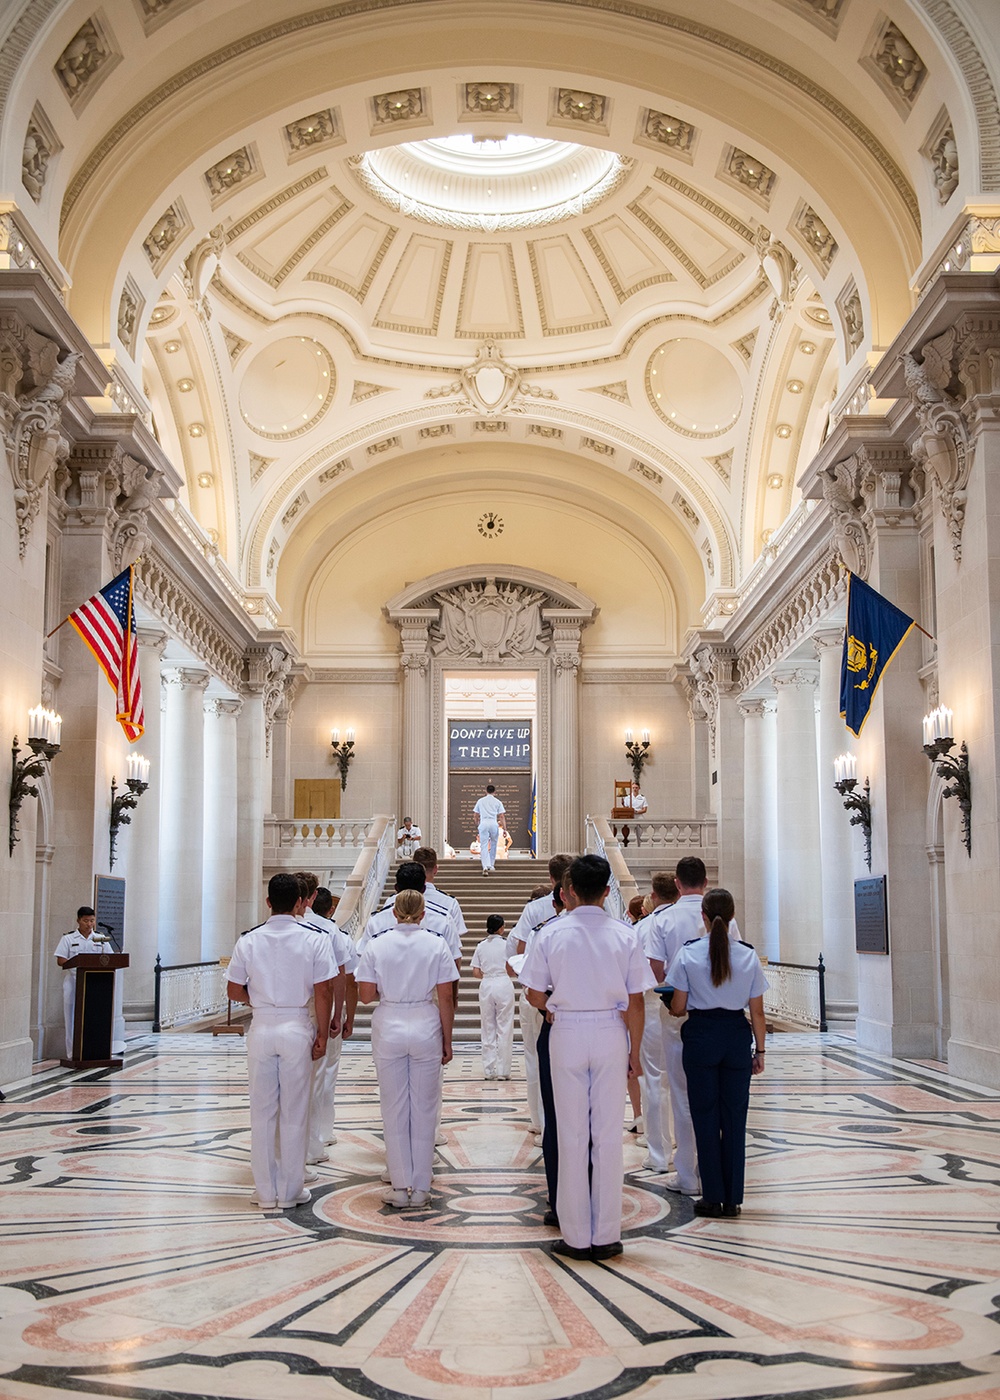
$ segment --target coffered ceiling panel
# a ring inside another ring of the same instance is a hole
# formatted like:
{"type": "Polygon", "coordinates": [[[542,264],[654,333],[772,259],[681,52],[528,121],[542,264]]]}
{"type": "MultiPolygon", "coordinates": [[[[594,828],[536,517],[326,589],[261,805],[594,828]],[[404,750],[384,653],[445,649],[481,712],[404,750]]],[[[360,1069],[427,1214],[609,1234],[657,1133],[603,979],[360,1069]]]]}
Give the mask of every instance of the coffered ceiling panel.
{"type": "Polygon", "coordinates": [[[452,242],[417,234],[412,236],[398,263],[376,318],[376,324],[383,329],[431,336],[437,332],[446,280],[452,252],[452,242]]]}
{"type": "Polygon", "coordinates": [[[633,227],[629,227],[621,216],[616,215],[582,231],[611,283],[619,302],[624,302],[631,294],[655,284],[673,281],[675,276],[663,265],[662,259],[649,248],[633,227]]]}
{"type": "Polygon", "coordinates": [[[339,288],[362,302],[397,233],[396,229],[366,213],[358,217],[343,231],[306,276],[306,280],[328,284],[339,288]]]}
{"type": "Polygon", "coordinates": [[[529,243],[528,248],[544,334],[551,335],[563,332],[579,332],[607,326],[609,322],[602,303],[581,259],[567,234],[529,243]]]}
{"type": "Polygon", "coordinates": [[[493,336],[520,337],[525,334],[512,251],[509,242],[499,242],[491,244],[473,243],[467,252],[455,334],[465,339],[493,336]]]}
{"type": "Polygon", "coordinates": [[[353,208],[336,188],[332,186],[306,199],[294,201],[282,210],[262,219],[255,237],[251,238],[237,254],[241,262],[275,288],[291,273],[308,251],[353,208]]]}

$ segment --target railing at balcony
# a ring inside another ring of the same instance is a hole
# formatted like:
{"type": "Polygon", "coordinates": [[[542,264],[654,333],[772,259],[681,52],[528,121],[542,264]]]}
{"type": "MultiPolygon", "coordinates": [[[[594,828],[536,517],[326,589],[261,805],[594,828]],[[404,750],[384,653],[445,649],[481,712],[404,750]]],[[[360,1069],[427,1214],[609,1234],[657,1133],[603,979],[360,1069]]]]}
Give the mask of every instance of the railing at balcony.
{"type": "Polygon", "coordinates": [[[764,998],[765,1015],[770,1020],[815,1028],[822,1032],[827,1031],[825,988],[825,965],[821,954],[815,966],[773,962],[766,963],[764,970],[769,986],[764,998]]]}
{"type": "Polygon", "coordinates": [[[158,954],[154,970],[154,1010],[152,1031],[157,1032],[224,1012],[228,1005],[226,993],[228,974],[228,960],[166,966],[162,965],[158,954]]]}
{"type": "Polygon", "coordinates": [[[624,822],[609,821],[610,831],[620,842],[623,849],[637,848],[652,851],[676,852],[680,854],[703,851],[714,852],[717,848],[717,824],[715,820],[660,819],[641,817],[624,822]]]}
{"type": "Polygon", "coordinates": [[[639,893],[638,889],[624,859],[620,844],[613,833],[609,821],[602,817],[587,816],[586,823],[586,853],[600,855],[607,859],[611,868],[610,892],[604,906],[608,914],[623,921],[626,917],[629,901],[639,893]]]}
{"type": "Polygon", "coordinates": [[[355,819],[326,819],[318,820],[265,818],[264,846],[280,852],[293,849],[297,852],[312,850],[321,851],[358,848],[363,846],[369,834],[372,823],[372,818],[355,819]]]}

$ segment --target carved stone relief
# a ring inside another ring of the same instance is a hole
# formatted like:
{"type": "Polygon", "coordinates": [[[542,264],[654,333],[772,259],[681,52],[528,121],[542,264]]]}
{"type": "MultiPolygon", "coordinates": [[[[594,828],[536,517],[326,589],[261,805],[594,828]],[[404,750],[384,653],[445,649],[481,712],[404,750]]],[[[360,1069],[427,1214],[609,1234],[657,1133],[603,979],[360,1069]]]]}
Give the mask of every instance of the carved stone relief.
{"type": "Polygon", "coordinates": [[[213,204],[218,203],[242,184],[258,175],[260,171],[254,150],[249,146],[244,146],[231,153],[204,171],[203,177],[213,204]]]}
{"type": "Polygon", "coordinates": [[[463,92],[464,108],[463,115],[488,116],[504,116],[517,112],[517,86],[511,83],[501,82],[471,82],[464,85],[463,92]]]}
{"type": "Polygon", "coordinates": [[[939,204],[945,205],[958,186],[960,177],[959,152],[952,123],[946,109],[942,110],[921,150],[929,165],[939,204]]]}
{"type": "Polygon", "coordinates": [[[127,277],[120,296],[116,328],[119,340],[130,356],[135,359],[138,323],[145,302],[136,284],[131,277],[127,277]]]}
{"type": "Polygon", "coordinates": [[[575,89],[559,88],[554,92],[553,109],[553,117],[568,123],[605,126],[609,115],[610,101],[605,95],[575,89]]]}
{"type": "Polygon", "coordinates": [[[44,491],[56,465],[68,452],[68,444],[60,432],[63,406],[72,393],[81,352],[62,353],[58,344],[11,316],[0,321],[0,430],[3,434],[12,481],[19,540],[19,555],[23,559],[34,521],[41,506],[44,491]]]}
{"type": "MultiPolygon", "coordinates": [[[[785,311],[791,305],[799,285],[799,268],[794,256],[784,244],[774,239],[769,229],[762,225],[757,230],[754,247],[762,269],[775,294],[775,302],[771,309],[771,319],[780,311],[785,311]]],[[[754,346],[751,342],[748,354],[741,351],[748,363],[754,346]]]]}
{"type": "Polygon", "coordinates": [[[870,66],[889,93],[908,107],[912,105],[927,75],[926,66],[913,46],[892,21],[886,21],[877,36],[870,53],[870,66]]]}
{"type": "Polygon", "coordinates": [[[868,463],[862,451],[827,469],[823,474],[822,485],[824,498],[829,508],[836,548],[845,566],[861,578],[866,578],[871,563],[872,539],[866,516],[866,495],[870,490],[868,463]]]}
{"type": "Polygon", "coordinates": [[[837,299],[837,305],[843,328],[845,339],[851,354],[863,344],[865,337],[863,310],[859,293],[853,277],[845,287],[837,299]]]}
{"type": "Polygon", "coordinates": [[[541,614],[546,592],[514,583],[502,583],[499,587],[494,579],[488,579],[483,583],[471,583],[435,594],[432,600],[441,607],[440,620],[430,629],[431,645],[435,654],[493,664],[503,660],[518,660],[530,654],[544,653],[548,648],[550,634],[541,614]]]}
{"type": "Polygon", "coordinates": [[[375,127],[391,126],[399,123],[423,119],[429,119],[430,115],[426,94],[422,88],[414,88],[379,94],[371,99],[373,123],[375,127]]]}
{"type": "Polygon", "coordinates": [[[57,59],[54,67],[55,75],[72,106],[77,107],[85,100],[118,62],[120,57],[102,21],[95,14],[83,24],[57,59]]]}
{"type": "Polygon", "coordinates": [[[294,158],[313,150],[342,142],[344,138],[341,132],[338,115],[334,108],[327,108],[294,120],[284,126],[284,137],[289,157],[294,158]]]}
{"type": "Polygon", "coordinates": [[[767,205],[777,178],[775,172],[766,166],[762,161],[735,147],[728,147],[723,160],[722,173],[733,181],[757,196],[767,205]]]}
{"type": "Polygon", "coordinates": [[[641,109],[637,139],[647,144],[668,149],[676,155],[691,156],[696,136],[696,130],[692,124],[669,114],[648,109],[641,109]]]}
{"type": "Polygon", "coordinates": [[[967,483],[971,462],[968,428],[958,395],[952,391],[957,382],[953,362],[958,336],[954,326],[923,346],[920,362],[910,353],[902,357],[907,388],[914,404],[921,431],[914,450],[930,475],[947,525],[954,558],[961,561],[967,483]]]}
{"type": "Polygon", "coordinates": [[[178,241],[188,230],[190,226],[186,212],[180,201],[175,201],[161,215],[143,241],[143,248],[153,270],[158,272],[178,241]]]}
{"type": "Polygon", "coordinates": [[[828,270],[838,250],[838,245],[833,235],[818,214],[807,203],[801,203],[794,219],[793,230],[823,269],[828,270]]]}
{"type": "Polygon", "coordinates": [[[51,161],[62,147],[40,105],[36,104],[28,123],[22,153],[22,183],[37,204],[41,199],[51,161]]]}
{"type": "Polygon", "coordinates": [[[56,470],[54,480],[63,521],[69,527],[89,528],[101,521],[107,530],[109,555],[117,572],[135,562],[148,546],[149,538],[147,527],[148,514],[160,494],[162,475],[160,469],[144,464],[125,452],[118,443],[78,443],[56,470]]]}

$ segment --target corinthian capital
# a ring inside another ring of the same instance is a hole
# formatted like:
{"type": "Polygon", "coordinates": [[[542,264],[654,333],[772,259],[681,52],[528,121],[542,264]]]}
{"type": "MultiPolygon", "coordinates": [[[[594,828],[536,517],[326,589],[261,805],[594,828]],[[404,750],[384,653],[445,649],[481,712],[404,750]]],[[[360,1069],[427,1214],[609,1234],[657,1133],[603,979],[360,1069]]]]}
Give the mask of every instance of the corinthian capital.
{"type": "Polygon", "coordinates": [[[920,430],[915,450],[929,475],[947,524],[955,561],[961,560],[967,484],[971,461],[968,425],[959,396],[959,384],[954,363],[958,334],[953,326],[924,345],[920,361],[912,354],[903,355],[903,366],[907,389],[915,408],[920,430]]]}

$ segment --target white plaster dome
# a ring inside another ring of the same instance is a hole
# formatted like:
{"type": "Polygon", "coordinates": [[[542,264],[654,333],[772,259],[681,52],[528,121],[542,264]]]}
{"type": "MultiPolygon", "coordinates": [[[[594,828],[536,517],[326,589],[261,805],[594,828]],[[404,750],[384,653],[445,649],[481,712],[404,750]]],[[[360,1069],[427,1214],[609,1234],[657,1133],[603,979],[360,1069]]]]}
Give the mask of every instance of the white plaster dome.
{"type": "Polygon", "coordinates": [[[281,438],[294,436],[309,429],[324,412],[331,399],[334,386],[334,368],[327,349],[309,337],[283,337],[259,351],[248,365],[240,387],[239,398],[241,413],[247,425],[264,438],[281,438]]]}
{"type": "Polygon", "coordinates": [[[736,421],[742,409],[743,395],[740,376],[722,351],[710,344],[693,338],[676,338],[665,343],[654,352],[647,365],[647,391],[652,405],[663,420],[678,432],[694,437],[712,437],[727,431],[736,421]]]}
{"type": "Polygon", "coordinates": [[[632,163],[615,153],[567,142],[516,135],[493,140],[461,134],[380,149],[366,154],[353,163],[356,176],[375,197],[393,209],[424,221],[457,227],[481,227],[492,230],[535,226],[570,218],[592,208],[618,187],[632,163]]]}

